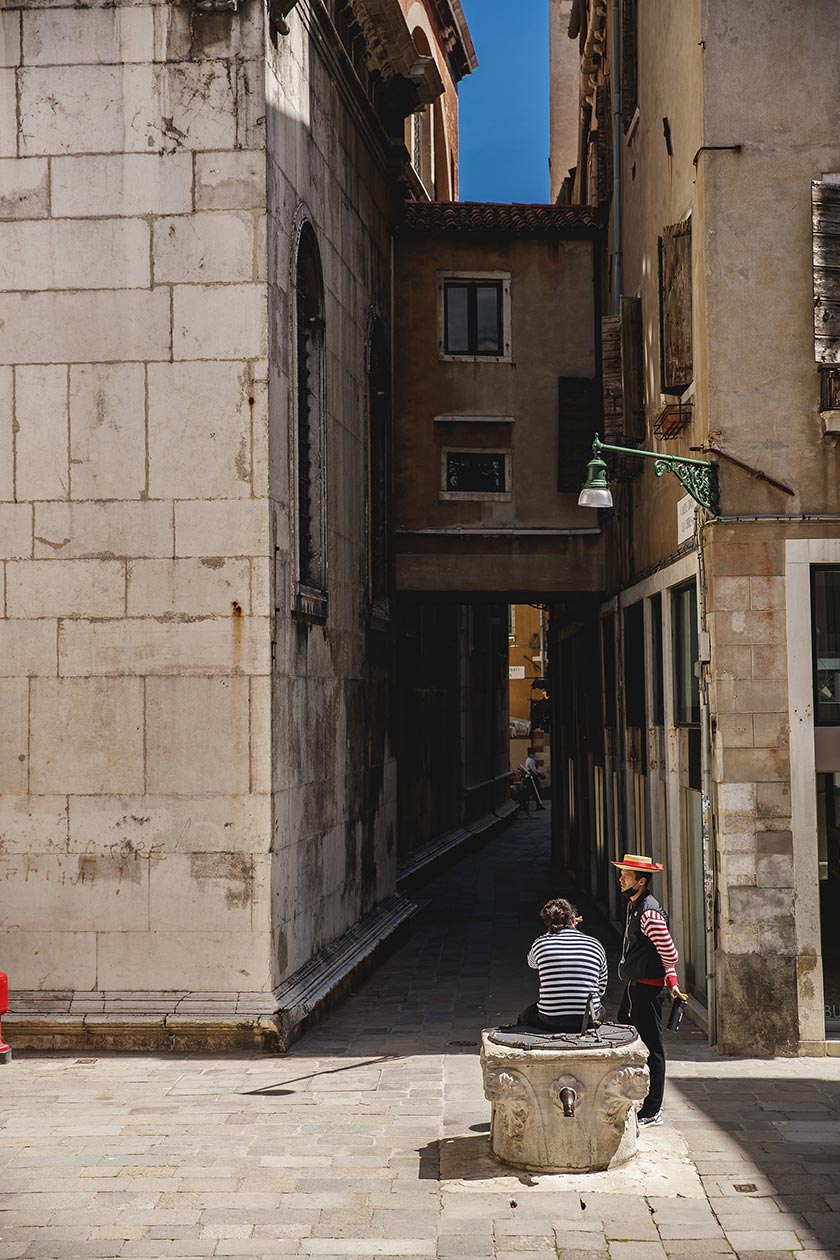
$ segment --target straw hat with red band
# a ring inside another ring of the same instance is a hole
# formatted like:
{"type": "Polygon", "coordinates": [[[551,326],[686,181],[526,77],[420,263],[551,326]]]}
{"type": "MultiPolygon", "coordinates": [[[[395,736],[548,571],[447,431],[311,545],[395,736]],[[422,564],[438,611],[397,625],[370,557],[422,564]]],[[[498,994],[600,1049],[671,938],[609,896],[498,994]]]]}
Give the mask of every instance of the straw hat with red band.
{"type": "Polygon", "coordinates": [[[613,861],[611,864],[620,869],[630,870],[643,874],[650,874],[663,871],[664,867],[663,864],[653,861],[650,857],[643,855],[629,854],[625,854],[622,862],[613,861]]]}

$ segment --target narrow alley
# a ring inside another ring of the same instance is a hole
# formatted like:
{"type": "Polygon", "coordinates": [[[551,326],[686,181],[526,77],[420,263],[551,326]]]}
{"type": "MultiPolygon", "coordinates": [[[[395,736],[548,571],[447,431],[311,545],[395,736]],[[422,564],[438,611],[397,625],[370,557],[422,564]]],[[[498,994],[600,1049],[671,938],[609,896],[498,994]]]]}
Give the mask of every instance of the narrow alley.
{"type": "MultiPolygon", "coordinates": [[[[1,1077],[6,1125],[0,1160],[0,1260],[185,1256],[438,1258],[449,1260],[644,1260],[668,1256],[734,1255],[755,1260],[825,1260],[840,1255],[840,1094],[836,1058],[755,1060],[716,1057],[689,1024],[670,1038],[665,1125],[641,1132],[639,1157],[623,1169],[580,1176],[530,1176],[496,1165],[489,1152],[489,1105],[482,1096],[478,1049],[480,1028],[511,1019],[535,991],[524,953],[540,927],[536,912],[547,895],[572,891],[555,885],[549,869],[549,812],[525,818],[414,894],[428,901],[410,936],[356,993],[281,1057],[171,1058],[127,1055],[19,1054],[1,1077]]],[[[615,937],[582,906],[586,928],[604,939],[614,968],[615,937]]]]}

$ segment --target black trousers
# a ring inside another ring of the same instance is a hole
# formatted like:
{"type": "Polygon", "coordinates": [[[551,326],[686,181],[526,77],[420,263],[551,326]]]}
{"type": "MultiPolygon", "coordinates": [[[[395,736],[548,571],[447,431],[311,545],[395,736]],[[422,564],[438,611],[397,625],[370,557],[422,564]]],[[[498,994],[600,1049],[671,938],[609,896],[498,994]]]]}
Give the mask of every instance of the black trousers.
{"type": "Polygon", "coordinates": [[[662,1017],[665,986],[651,986],[632,980],[627,986],[617,1016],[617,1022],[634,1025],[648,1050],[648,1065],[650,1077],[649,1092],[640,1109],[639,1115],[643,1117],[653,1116],[661,1109],[664,1095],[666,1064],[662,1033],[662,1017]]]}
{"type": "Polygon", "coordinates": [[[570,1033],[580,1033],[584,1015],[567,1017],[547,1017],[540,1014],[537,1004],[535,1003],[525,1009],[518,1017],[517,1023],[531,1027],[540,1028],[550,1031],[570,1033]]]}

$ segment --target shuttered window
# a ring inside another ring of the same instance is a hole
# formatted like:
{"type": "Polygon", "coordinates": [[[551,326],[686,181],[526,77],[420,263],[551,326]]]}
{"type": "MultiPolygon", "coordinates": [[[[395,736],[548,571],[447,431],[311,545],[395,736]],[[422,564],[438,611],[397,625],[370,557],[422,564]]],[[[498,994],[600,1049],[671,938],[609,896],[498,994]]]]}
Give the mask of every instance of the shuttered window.
{"type": "Polygon", "coordinates": [[[622,0],[621,13],[621,113],[624,132],[628,130],[638,106],[638,0],[622,0]]]}
{"type": "Polygon", "coordinates": [[[316,238],[311,225],[307,223],[301,232],[298,250],[296,274],[296,346],[297,358],[296,391],[297,430],[296,437],[297,472],[297,515],[296,528],[299,589],[322,593],[326,591],[326,500],[324,402],[324,295],[320,257],[316,238]]]}
{"type": "Polygon", "coordinates": [[[661,384],[662,393],[680,395],[693,381],[692,308],[691,219],[666,227],[659,241],[661,384]]]}
{"type": "Polygon", "coordinates": [[[646,434],[642,321],[641,298],[622,295],[620,302],[620,316],[602,318],[602,362],[604,431],[607,442],[620,444],[644,442],[646,434]]]}
{"type": "Polygon", "coordinates": [[[587,463],[591,456],[592,443],[600,422],[601,407],[597,384],[594,380],[583,378],[559,377],[559,454],[558,491],[579,493],[585,479],[587,463]]]}
{"type": "Polygon", "coordinates": [[[598,156],[598,200],[600,204],[608,204],[612,195],[613,173],[613,153],[612,120],[609,96],[605,86],[598,86],[596,93],[597,142],[598,156]]]}
{"type": "Polygon", "coordinates": [[[840,364],[840,184],[815,181],[812,185],[814,319],[815,358],[817,363],[829,365],[840,364]]]}

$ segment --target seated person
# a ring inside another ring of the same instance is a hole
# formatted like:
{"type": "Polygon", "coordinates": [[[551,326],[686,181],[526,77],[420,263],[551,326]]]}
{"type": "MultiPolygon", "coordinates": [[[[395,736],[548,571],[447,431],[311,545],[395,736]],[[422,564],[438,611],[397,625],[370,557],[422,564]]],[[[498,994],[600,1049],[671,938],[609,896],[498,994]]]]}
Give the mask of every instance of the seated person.
{"type": "Polygon", "coordinates": [[[530,967],[539,971],[540,984],[538,1001],[526,1009],[519,1017],[519,1023],[551,1031],[580,1033],[588,1000],[591,996],[596,1017],[600,1017],[601,1001],[608,982],[607,960],[603,947],[595,938],[578,931],[577,926],[581,919],[573,905],[566,899],[552,899],[543,906],[540,915],[548,931],[536,939],[529,952],[527,961],[530,967]]]}

